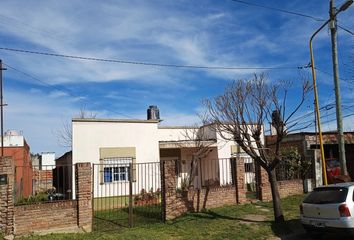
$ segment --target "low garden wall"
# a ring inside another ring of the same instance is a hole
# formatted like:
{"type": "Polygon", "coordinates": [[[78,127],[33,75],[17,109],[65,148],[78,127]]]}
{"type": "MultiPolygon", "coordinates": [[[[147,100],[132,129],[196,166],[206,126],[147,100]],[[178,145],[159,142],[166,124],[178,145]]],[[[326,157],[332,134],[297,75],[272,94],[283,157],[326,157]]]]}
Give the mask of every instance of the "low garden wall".
{"type": "MultiPolygon", "coordinates": [[[[211,208],[220,207],[224,205],[230,205],[237,204],[236,197],[236,187],[229,186],[231,187],[219,187],[203,188],[199,190],[193,190],[189,191],[188,196],[188,200],[193,208],[193,210],[197,212],[203,209],[207,208],[211,208]]],[[[246,200],[244,198],[242,202],[246,200]]]]}
{"type": "MultiPolygon", "coordinates": [[[[303,194],[304,192],[303,181],[300,179],[292,179],[294,180],[289,180],[277,181],[278,185],[279,193],[280,197],[283,198],[293,195],[303,194]]],[[[265,170],[261,168],[261,173],[260,194],[260,200],[263,201],[271,201],[272,199],[270,184],[268,180],[268,176],[265,170]]]]}
{"type": "Polygon", "coordinates": [[[77,224],[77,200],[70,200],[66,201],[44,203],[40,203],[28,205],[14,206],[14,232],[18,235],[33,234],[47,232],[58,231],[62,230],[66,232],[71,230],[74,231],[79,231],[77,224]]]}
{"type": "Polygon", "coordinates": [[[278,181],[278,185],[280,197],[283,198],[290,196],[304,193],[303,186],[303,181],[300,179],[293,179],[295,180],[290,180],[278,181]]]}
{"type": "Polygon", "coordinates": [[[236,178],[236,186],[226,186],[222,187],[218,186],[212,186],[200,189],[189,189],[189,191],[177,191],[177,179],[175,165],[176,167],[175,161],[165,161],[162,165],[162,204],[165,220],[171,220],[188,212],[197,212],[206,208],[213,208],[228,205],[232,205],[245,202],[246,200],[246,191],[244,181],[244,162],[240,158],[237,162],[235,180],[236,178]]]}
{"type": "Polygon", "coordinates": [[[75,165],[75,174],[76,196],[76,200],[64,200],[49,202],[43,202],[29,203],[15,206],[13,199],[14,185],[14,166],[11,158],[2,158],[0,162],[0,174],[1,178],[0,185],[0,233],[6,236],[13,235],[17,236],[41,233],[66,232],[80,231],[89,232],[92,230],[92,171],[90,163],[79,163],[75,165]]]}

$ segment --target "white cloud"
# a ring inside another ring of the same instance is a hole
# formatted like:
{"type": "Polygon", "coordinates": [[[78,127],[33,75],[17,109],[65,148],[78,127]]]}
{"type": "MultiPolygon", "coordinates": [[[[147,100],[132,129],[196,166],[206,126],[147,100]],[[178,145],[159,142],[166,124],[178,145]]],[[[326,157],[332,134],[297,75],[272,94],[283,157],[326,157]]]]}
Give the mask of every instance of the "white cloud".
{"type": "Polygon", "coordinates": [[[63,91],[52,91],[51,93],[50,91],[49,97],[54,98],[63,97],[68,96],[68,93],[67,93],[63,91]]]}

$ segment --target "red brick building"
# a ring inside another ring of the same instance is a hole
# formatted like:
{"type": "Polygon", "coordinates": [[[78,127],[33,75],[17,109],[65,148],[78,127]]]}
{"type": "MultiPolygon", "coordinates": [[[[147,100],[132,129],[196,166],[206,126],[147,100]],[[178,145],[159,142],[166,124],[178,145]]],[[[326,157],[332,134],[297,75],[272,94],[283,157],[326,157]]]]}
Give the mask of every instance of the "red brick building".
{"type": "Polygon", "coordinates": [[[4,156],[12,157],[15,167],[15,189],[16,197],[27,197],[32,194],[33,187],[32,178],[33,173],[32,166],[30,158],[30,148],[25,139],[21,134],[12,130],[5,132],[4,137],[4,156]]]}

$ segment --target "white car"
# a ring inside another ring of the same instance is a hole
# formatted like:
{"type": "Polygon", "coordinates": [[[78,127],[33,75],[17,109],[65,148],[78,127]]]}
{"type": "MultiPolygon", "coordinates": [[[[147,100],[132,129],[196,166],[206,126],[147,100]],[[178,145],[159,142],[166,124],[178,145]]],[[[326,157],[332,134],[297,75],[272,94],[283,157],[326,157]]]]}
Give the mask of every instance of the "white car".
{"type": "Polygon", "coordinates": [[[311,233],[320,232],[336,232],[341,233],[354,234],[354,182],[335,184],[315,188],[313,192],[309,193],[300,206],[300,215],[301,221],[305,230],[311,233]]]}

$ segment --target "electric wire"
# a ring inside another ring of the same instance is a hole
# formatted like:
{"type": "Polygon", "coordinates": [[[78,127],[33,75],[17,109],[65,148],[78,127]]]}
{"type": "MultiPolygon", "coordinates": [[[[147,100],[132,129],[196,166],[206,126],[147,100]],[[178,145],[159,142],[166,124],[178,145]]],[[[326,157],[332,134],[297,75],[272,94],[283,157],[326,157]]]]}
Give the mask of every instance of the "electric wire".
{"type": "Polygon", "coordinates": [[[292,15],[294,15],[311,19],[315,21],[325,21],[324,19],[320,18],[305,14],[297,12],[291,11],[284,9],[263,5],[256,3],[246,1],[238,0],[231,0],[231,1],[239,3],[246,5],[253,6],[270,10],[284,13],[292,15]]]}
{"type": "Polygon", "coordinates": [[[146,62],[136,61],[132,61],[113,59],[108,59],[92,57],[86,57],[74,55],[70,55],[55,53],[35,51],[20,49],[10,48],[4,47],[0,47],[0,51],[1,50],[31,54],[48,56],[64,58],[83,60],[92,61],[104,62],[124,64],[140,65],[149,66],[161,67],[182,68],[204,69],[217,70],[283,70],[300,69],[304,66],[298,66],[276,67],[270,66],[272,67],[237,67],[215,66],[208,66],[186,65],[169,64],[159,63],[146,62]]]}
{"type": "Polygon", "coordinates": [[[354,36],[354,32],[340,25],[337,25],[337,27],[338,27],[344,31],[354,36]]]}

